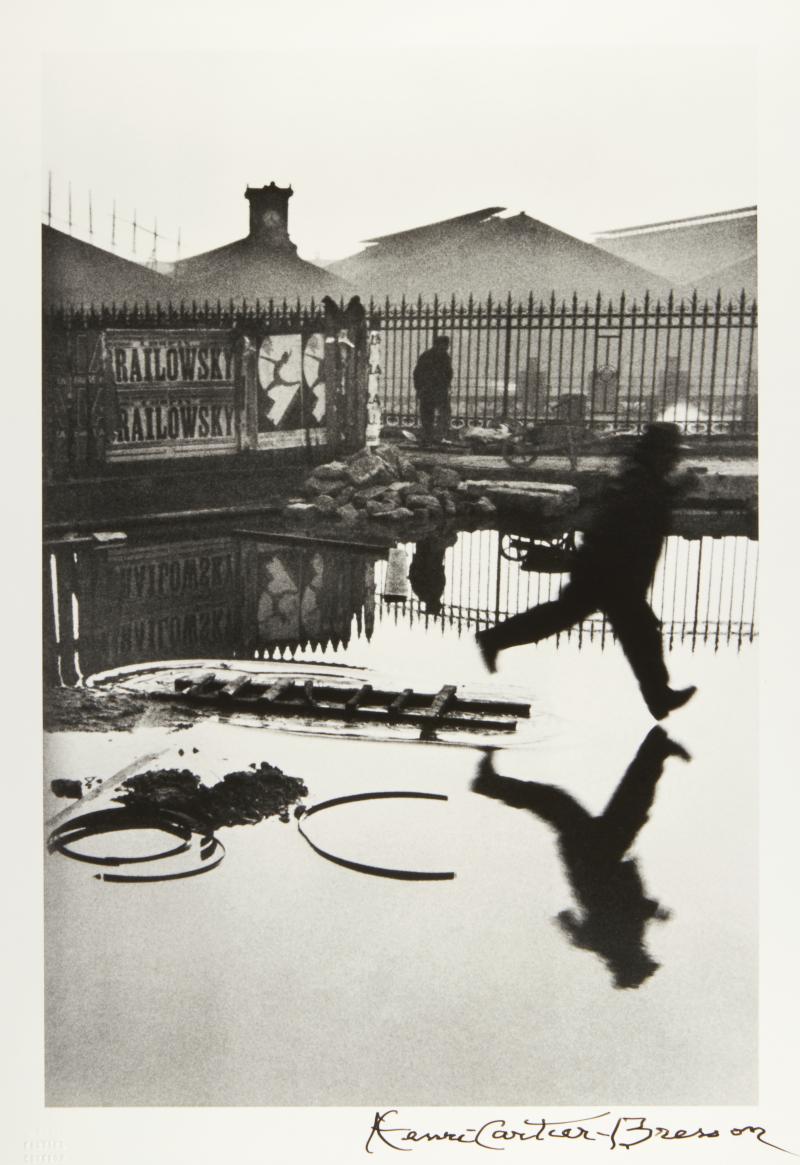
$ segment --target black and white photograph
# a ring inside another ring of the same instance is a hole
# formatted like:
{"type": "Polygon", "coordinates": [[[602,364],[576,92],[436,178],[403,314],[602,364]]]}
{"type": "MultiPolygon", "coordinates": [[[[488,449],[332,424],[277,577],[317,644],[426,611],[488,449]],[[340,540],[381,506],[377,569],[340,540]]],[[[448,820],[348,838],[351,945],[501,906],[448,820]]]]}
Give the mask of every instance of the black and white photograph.
{"type": "Polygon", "coordinates": [[[738,18],[714,39],[703,34],[712,6],[677,9],[668,34],[555,29],[534,7],[459,13],[312,4],[304,14],[246,8],[217,40],[192,36],[193,9],[120,11],[81,37],[48,35],[35,78],[38,125],[25,182],[38,198],[25,365],[37,440],[26,443],[35,541],[14,595],[34,616],[24,649],[33,717],[32,881],[10,874],[40,947],[28,983],[40,1019],[30,1042],[40,1079],[35,1122],[20,1107],[9,1161],[89,1165],[97,1161],[349,1162],[413,1151],[430,1162],[505,1150],[513,1159],[628,1149],[725,1161],[799,1152],[788,1046],[797,1008],[784,983],[796,925],[796,862],[780,865],[792,838],[791,676],[783,676],[791,620],[769,579],[792,576],[792,366],[776,361],[780,278],[773,274],[776,154],[788,178],[794,146],[764,117],[794,33],[789,6],[775,5],[774,59],[738,18]]]}

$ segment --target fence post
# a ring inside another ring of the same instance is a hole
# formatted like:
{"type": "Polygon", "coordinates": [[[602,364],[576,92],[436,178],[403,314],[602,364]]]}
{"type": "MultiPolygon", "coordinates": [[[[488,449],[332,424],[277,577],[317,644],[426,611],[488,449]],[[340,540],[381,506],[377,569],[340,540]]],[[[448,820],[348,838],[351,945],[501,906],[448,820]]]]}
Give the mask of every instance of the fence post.
{"type": "Polygon", "coordinates": [[[717,359],[721,309],[721,289],[718,289],[715,305],[710,380],[710,384],[708,404],[708,418],[707,435],[711,437],[713,424],[713,413],[717,359]]]}
{"type": "Polygon", "coordinates": [[[505,337],[505,347],[503,381],[503,417],[507,419],[509,412],[509,392],[511,349],[512,321],[512,302],[510,293],[508,294],[506,306],[505,337]]]}
{"type": "Polygon", "coordinates": [[[376,444],[380,437],[380,428],[382,417],[382,339],[380,330],[369,330],[367,359],[368,365],[368,419],[367,436],[368,444],[374,437],[376,444]],[[377,427],[377,434],[371,432],[373,425],[377,427]],[[377,407],[372,403],[378,401],[377,407]]]}

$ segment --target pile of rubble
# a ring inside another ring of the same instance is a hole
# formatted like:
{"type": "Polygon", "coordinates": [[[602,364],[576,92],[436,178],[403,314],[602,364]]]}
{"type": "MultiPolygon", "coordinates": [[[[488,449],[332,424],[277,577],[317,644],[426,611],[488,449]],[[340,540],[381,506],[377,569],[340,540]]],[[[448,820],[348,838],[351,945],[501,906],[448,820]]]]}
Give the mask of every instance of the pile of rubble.
{"type": "Polygon", "coordinates": [[[318,466],[311,473],[303,486],[304,498],[290,501],[285,509],[288,516],[313,518],[321,516],[349,524],[371,520],[394,524],[437,521],[457,516],[472,519],[481,519],[495,513],[495,505],[481,493],[462,481],[459,473],[451,468],[437,467],[430,471],[419,469],[401,452],[390,444],[383,444],[370,451],[365,449],[346,458],[318,466]]]}

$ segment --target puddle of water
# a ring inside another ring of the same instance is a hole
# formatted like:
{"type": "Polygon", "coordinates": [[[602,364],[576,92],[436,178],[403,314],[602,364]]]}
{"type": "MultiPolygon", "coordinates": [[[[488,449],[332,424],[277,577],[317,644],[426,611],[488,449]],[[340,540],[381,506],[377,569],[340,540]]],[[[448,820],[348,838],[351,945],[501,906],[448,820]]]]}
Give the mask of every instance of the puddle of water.
{"type": "MultiPolygon", "coordinates": [[[[193,647],[219,646],[219,658],[252,659],[290,651],[294,658],[377,670],[429,688],[453,681],[522,694],[533,705],[528,737],[494,755],[498,776],[525,783],[539,810],[473,788],[483,753],[476,749],[254,729],[216,715],[178,728],[150,723],[129,733],[62,733],[48,741],[47,778],[99,778],[98,795],[58,819],[113,806],[114,774],[189,767],[208,785],[263,759],[307,786],[306,805],[375,792],[436,793],[447,801],[406,798],[349,802],[306,818],[307,837],[327,853],[366,867],[456,873],[444,882],[387,878],[328,861],[303,840],[296,819],[218,828],[227,856],[208,876],[133,885],[97,881],[93,867],[52,854],[46,861],[47,1097],[48,1104],[365,1105],[385,1094],[398,1104],[592,1104],[615,1100],[650,1104],[736,1104],[755,1100],[757,1033],[755,672],[752,618],[757,547],[736,543],[670,545],[653,600],[675,612],[668,663],[675,684],[698,683],[698,695],[667,724],[693,760],[668,757],[646,804],[632,804],[621,782],[652,726],[621,651],[600,624],[504,655],[497,680],[487,680],[472,639],[475,625],[559,582],[556,575],[528,575],[502,557],[500,535],[485,531],[445,548],[441,614],[425,616],[423,598],[386,606],[380,600],[386,563],[375,559],[340,571],[337,598],[322,606],[329,563],[298,560],[280,576],[273,561],[284,549],[260,547],[253,570],[227,575],[221,546],[181,547],[127,547],[134,559],[99,557],[77,588],[81,641],[69,643],[62,616],[60,636],[86,671],[140,663],[160,624],[186,659],[185,618],[227,603],[228,615],[196,632],[193,647]],[[591,855],[589,883],[608,887],[592,907],[602,936],[578,928],[590,896],[544,796],[582,821],[613,806],[628,843],[609,866],[600,843],[577,847],[591,855]],[[658,966],[636,986],[616,986],[606,935],[658,966]],[[197,565],[203,554],[223,565],[197,565]]],[[[46,816],[64,815],[64,802],[47,793],[46,816]]]]}

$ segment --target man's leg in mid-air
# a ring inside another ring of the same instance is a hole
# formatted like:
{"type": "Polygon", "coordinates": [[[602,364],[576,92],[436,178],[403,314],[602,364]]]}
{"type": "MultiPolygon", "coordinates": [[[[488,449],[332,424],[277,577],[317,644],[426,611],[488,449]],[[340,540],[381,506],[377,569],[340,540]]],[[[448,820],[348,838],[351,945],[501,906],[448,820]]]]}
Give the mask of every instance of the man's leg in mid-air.
{"type": "Polygon", "coordinates": [[[541,604],[477,633],[476,639],[486,665],[490,672],[495,671],[497,654],[509,647],[536,642],[568,629],[584,619],[596,609],[596,603],[584,592],[576,590],[570,583],[563,588],[557,600],[541,604]]]}
{"type": "Polygon", "coordinates": [[[697,689],[692,687],[676,691],[670,688],[668,672],[664,661],[660,622],[645,599],[632,597],[625,600],[615,598],[614,603],[604,605],[604,609],[640,687],[644,700],[655,719],[662,719],[670,712],[688,701],[697,689]]]}

